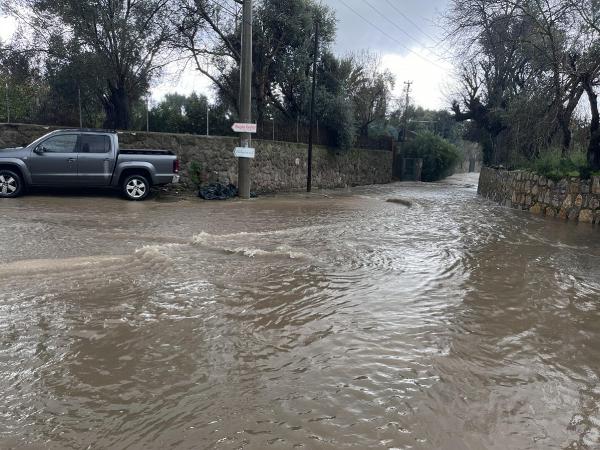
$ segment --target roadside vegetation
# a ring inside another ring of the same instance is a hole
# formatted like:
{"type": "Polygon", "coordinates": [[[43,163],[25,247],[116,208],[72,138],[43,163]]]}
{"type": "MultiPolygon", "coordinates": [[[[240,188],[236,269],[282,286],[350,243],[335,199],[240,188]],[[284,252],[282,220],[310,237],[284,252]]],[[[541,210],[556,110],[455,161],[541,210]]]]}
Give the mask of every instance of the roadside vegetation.
{"type": "Polygon", "coordinates": [[[564,156],[560,149],[554,149],[543,153],[532,161],[521,164],[519,167],[533,171],[550,179],[556,181],[566,178],[579,178],[588,179],[594,176],[600,175],[600,171],[593,171],[587,159],[587,154],[585,150],[575,150],[564,156]]]}
{"type": "Polygon", "coordinates": [[[457,147],[441,137],[429,131],[424,131],[419,133],[405,145],[404,151],[407,156],[423,159],[422,180],[428,182],[440,180],[452,174],[453,169],[462,159],[462,155],[460,151],[457,147]]]}

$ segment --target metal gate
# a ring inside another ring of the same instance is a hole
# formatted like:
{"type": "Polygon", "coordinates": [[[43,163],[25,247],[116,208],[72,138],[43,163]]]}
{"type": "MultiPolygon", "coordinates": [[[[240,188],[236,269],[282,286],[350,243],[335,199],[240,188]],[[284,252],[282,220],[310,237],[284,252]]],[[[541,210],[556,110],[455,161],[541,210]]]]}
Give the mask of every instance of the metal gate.
{"type": "Polygon", "coordinates": [[[422,172],[423,164],[423,159],[419,158],[403,158],[399,156],[395,159],[394,168],[394,178],[395,178],[401,181],[421,181],[422,172]]]}

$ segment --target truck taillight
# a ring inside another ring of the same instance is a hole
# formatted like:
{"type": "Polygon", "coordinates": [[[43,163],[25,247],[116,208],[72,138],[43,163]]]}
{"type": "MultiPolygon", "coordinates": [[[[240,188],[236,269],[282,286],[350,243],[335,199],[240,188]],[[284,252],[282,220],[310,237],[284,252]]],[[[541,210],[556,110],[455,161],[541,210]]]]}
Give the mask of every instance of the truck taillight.
{"type": "Polygon", "coordinates": [[[173,172],[177,174],[178,172],[179,174],[180,166],[180,162],[177,158],[173,163],[173,172]]]}

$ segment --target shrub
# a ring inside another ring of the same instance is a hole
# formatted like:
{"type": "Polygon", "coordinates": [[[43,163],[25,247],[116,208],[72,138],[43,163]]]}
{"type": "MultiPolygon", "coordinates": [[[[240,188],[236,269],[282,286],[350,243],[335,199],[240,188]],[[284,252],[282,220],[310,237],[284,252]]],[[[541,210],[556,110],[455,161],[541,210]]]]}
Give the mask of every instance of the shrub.
{"type": "Polygon", "coordinates": [[[573,177],[586,179],[591,177],[592,173],[587,160],[587,156],[585,151],[575,151],[566,157],[563,157],[560,149],[552,149],[543,153],[533,160],[528,168],[533,170],[537,173],[555,181],[559,181],[560,179],[573,177]]]}
{"type": "Polygon", "coordinates": [[[405,148],[405,152],[408,157],[423,158],[422,180],[429,182],[439,180],[451,174],[453,169],[460,159],[460,152],[458,148],[449,142],[435,134],[428,132],[421,132],[413,139],[406,143],[405,148]]]}
{"type": "Polygon", "coordinates": [[[189,171],[188,169],[189,178],[192,182],[193,183],[198,187],[202,185],[202,167],[201,165],[198,161],[194,160],[189,164],[189,171]]]}

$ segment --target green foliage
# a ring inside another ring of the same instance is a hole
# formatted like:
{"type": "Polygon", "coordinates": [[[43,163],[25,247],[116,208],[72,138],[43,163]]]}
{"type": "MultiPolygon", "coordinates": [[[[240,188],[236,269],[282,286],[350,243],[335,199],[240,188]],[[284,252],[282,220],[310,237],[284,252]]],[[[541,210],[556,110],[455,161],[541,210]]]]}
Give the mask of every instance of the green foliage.
{"type": "Polygon", "coordinates": [[[150,112],[150,130],[160,132],[183,133],[187,132],[189,127],[189,123],[185,107],[186,97],[179,94],[167,94],[162,102],[155,107],[150,112]]]}
{"type": "Polygon", "coordinates": [[[423,159],[423,163],[422,180],[429,182],[439,180],[449,175],[454,167],[460,161],[460,152],[458,148],[446,140],[430,132],[421,132],[413,139],[407,142],[405,146],[405,152],[407,156],[423,159]]]}
{"type": "Polygon", "coordinates": [[[189,179],[198,187],[200,187],[202,183],[202,166],[200,162],[193,160],[189,165],[188,171],[189,179]]]}
{"type": "MultiPolygon", "coordinates": [[[[188,96],[177,94],[168,94],[156,105],[149,112],[150,131],[155,132],[175,133],[205,135],[207,123],[207,106],[209,115],[209,135],[224,136],[232,135],[231,124],[234,118],[230,110],[222,104],[209,105],[206,96],[193,93],[188,96]]],[[[145,105],[140,105],[144,111],[134,111],[134,124],[140,129],[146,129],[145,105]]]]}
{"type": "Polygon", "coordinates": [[[552,149],[543,153],[531,162],[526,168],[530,169],[554,181],[558,181],[564,178],[576,177],[580,177],[585,179],[590,178],[593,174],[588,164],[586,152],[581,150],[573,152],[564,158],[560,149],[552,149]]]}
{"type": "MultiPolygon", "coordinates": [[[[352,147],[356,133],[356,127],[354,117],[354,105],[346,90],[346,80],[351,67],[348,61],[340,60],[328,51],[322,55],[321,65],[318,70],[318,87],[316,95],[316,117],[321,128],[327,129],[332,133],[334,142],[337,147],[345,149],[352,147]]],[[[305,97],[305,110],[309,111],[310,94],[305,97]]]]}
{"type": "Polygon", "coordinates": [[[104,112],[104,126],[108,128],[128,129],[131,124],[131,107],[148,91],[151,81],[156,77],[164,63],[161,58],[167,40],[172,34],[170,15],[171,4],[162,0],[127,1],[101,0],[13,0],[15,8],[27,12],[27,25],[31,32],[21,43],[20,51],[30,56],[39,54],[39,66],[44,69],[45,80],[51,92],[46,104],[49,121],[72,121],[74,115],[78,120],[77,93],[80,87],[82,92],[84,115],[95,118],[99,109],[104,112]],[[68,117],[61,116],[66,108],[68,117]]]}

